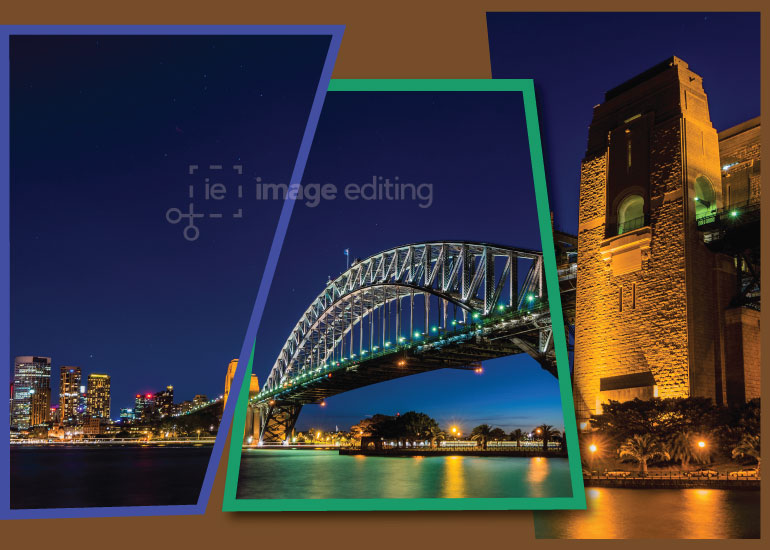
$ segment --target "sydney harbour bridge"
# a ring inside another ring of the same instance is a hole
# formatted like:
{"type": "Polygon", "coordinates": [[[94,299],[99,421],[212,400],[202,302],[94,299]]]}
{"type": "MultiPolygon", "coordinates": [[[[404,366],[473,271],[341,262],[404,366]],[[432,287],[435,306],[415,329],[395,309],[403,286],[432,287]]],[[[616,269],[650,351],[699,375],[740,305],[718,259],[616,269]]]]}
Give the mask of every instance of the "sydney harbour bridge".
{"type": "MultiPolygon", "coordinates": [[[[260,417],[253,433],[260,443],[282,443],[289,439],[302,407],[307,404],[325,404],[325,399],[350,390],[389,380],[444,368],[479,370],[483,361],[525,352],[550,373],[557,375],[551,321],[541,252],[477,242],[447,241],[411,244],[393,248],[354,262],[343,274],[330,281],[302,315],[283,346],[261,391],[250,399],[249,406],[260,417]]],[[[570,283],[572,269],[559,273],[562,296],[574,294],[574,281],[570,283]]]]}

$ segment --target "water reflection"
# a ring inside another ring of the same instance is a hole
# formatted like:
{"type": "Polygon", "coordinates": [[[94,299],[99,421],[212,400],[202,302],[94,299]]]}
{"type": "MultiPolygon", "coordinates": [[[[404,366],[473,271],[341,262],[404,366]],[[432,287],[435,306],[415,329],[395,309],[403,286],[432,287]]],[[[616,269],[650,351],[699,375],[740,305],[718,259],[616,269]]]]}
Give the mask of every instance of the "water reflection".
{"type": "Polygon", "coordinates": [[[637,538],[681,538],[704,539],[759,538],[759,491],[704,489],[672,489],[668,490],[642,489],[588,488],[586,492],[588,509],[584,511],[535,512],[535,529],[537,538],[612,539],[637,538]]]}
{"type": "Polygon", "coordinates": [[[237,494],[237,498],[486,498],[563,497],[571,496],[571,483],[567,459],[546,458],[490,457],[402,457],[346,456],[330,451],[296,450],[266,450],[250,449],[243,452],[237,494]]]}
{"type": "Polygon", "coordinates": [[[464,457],[454,456],[444,457],[445,482],[444,480],[444,492],[442,496],[450,498],[461,498],[466,497],[465,488],[465,473],[463,467],[463,461],[464,457]]]}

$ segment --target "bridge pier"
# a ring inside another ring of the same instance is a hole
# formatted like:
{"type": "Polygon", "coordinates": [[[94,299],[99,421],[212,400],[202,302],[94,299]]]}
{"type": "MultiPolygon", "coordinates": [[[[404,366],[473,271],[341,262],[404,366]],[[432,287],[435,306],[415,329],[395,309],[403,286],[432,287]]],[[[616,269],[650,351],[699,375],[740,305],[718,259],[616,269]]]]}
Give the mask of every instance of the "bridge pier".
{"type": "Polygon", "coordinates": [[[260,405],[258,409],[260,418],[259,427],[259,437],[258,441],[261,443],[282,443],[290,438],[300,412],[303,405],[293,402],[286,402],[270,401],[269,403],[260,405]]]}

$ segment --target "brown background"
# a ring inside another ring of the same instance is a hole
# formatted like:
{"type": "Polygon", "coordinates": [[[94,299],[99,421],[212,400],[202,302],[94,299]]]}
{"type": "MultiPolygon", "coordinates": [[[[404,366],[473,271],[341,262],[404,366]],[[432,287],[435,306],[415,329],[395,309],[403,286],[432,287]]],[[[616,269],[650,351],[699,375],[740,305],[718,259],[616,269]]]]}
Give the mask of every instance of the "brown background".
{"type": "MultiPolygon", "coordinates": [[[[483,78],[491,77],[485,13],[489,11],[558,10],[575,11],[574,2],[540,2],[528,5],[520,2],[483,0],[359,1],[286,0],[267,3],[228,0],[175,2],[136,0],[113,5],[105,0],[70,2],[46,0],[23,3],[4,2],[1,24],[345,24],[346,28],[334,73],[335,78],[483,78]]],[[[614,545],[613,541],[535,541],[531,512],[221,513],[225,468],[222,460],[206,515],[202,516],[5,521],[0,524],[0,540],[4,548],[163,548],[170,549],[237,546],[284,548],[304,547],[333,548],[360,546],[367,548],[463,548],[533,546],[545,548],[591,544],[614,545]]],[[[624,7],[640,10],[714,11],[735,10],[761,11],[760,1],[693,2],[655,0],[633,4],[593,0],[579,4],[583,10],[615,10],[624,7]]],[[[761,541],[712,541],[709,545],[757,545],[761,541]]],[[[762,14],[762,52],[767,52],[767,20],[762,14]]],[[[768,241],[768,215],[762,218],[763,249],[768,241]]],[[[766,490],[762,493],[763,525],[769,509],[766,490]]],[[[688,544],[680,541],[662,541],[654,543],[662,548],[688,544]]],[[[763,56],[763,90],[767,89],[765,80],[768,55],[763,56]]],[[[763,356],[767,356],[768,332],[763,331],[763,356]]],[[[764,375],[763,394],[768,395],[769,377],[764,375]]],[[[639,541],[621,543],[629,549],[640,545],[639,541]]],[[[766,406],[763,412],[763,427],[770,412],[766,406]]],[[[762,112],[767,110],[765,93],[762,99],[762,112]]],[[[764,192],[764,209],[770,199],[764,192]]]]}

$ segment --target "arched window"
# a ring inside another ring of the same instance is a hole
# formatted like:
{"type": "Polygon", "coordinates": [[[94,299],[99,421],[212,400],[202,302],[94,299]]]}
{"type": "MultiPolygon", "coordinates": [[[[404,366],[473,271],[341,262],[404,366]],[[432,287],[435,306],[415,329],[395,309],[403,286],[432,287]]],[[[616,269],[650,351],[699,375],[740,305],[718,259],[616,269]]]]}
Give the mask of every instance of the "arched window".
{"type": "Polygon", "coordinates": [[[618,207],[617,215],[618,221],[618,235],[644,226],[644,200],[642,196],[638,195],[630,195],[623,199],[618,207]]]}
{"type": "Polygon", "coordinates": [[[716,195],[713,186],[708,178],[704,176],[700,176],[696,178],[694,187],[695,193],[695,214],[697,219],[714,212],[717,208],[716,201],[716,195]]]}

